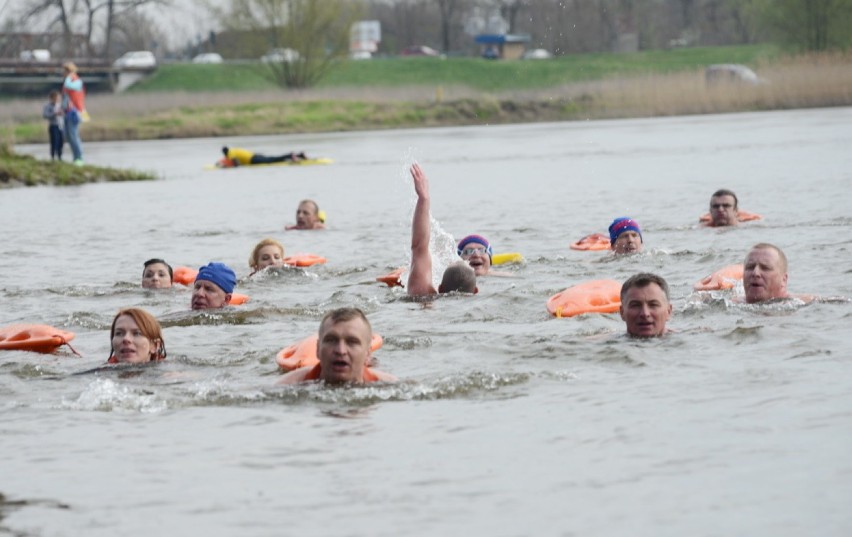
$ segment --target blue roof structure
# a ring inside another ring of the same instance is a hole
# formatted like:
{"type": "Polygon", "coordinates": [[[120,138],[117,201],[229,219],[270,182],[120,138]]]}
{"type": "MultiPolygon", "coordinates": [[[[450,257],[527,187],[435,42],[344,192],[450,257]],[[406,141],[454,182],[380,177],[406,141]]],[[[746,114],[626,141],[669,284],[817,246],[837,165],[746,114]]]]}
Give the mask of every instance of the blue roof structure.
{"type": "Polygon", "coordinates": [[[479,44],[495,44],[518,43],[525,43],[530,42],[531,38],[528,34],[482,34],[475,36],[475,42],[479,44]]]}

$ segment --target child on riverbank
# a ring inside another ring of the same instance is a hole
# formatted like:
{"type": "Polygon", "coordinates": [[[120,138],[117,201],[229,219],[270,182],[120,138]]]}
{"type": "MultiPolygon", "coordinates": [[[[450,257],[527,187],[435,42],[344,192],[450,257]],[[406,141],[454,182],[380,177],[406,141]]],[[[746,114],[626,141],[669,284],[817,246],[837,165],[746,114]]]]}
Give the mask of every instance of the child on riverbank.
{"type": "Polygon", "coordinates": [[[48,122],[48,129],[50,141],[50,148],[51,160],[62,160],[62,150],[64,142],[63,131],[63,112],[61,104],[61,94],[55,90],[49,93],[49,98],[48,103],[44,105],[43,112],[43,116],[48,122]]]}

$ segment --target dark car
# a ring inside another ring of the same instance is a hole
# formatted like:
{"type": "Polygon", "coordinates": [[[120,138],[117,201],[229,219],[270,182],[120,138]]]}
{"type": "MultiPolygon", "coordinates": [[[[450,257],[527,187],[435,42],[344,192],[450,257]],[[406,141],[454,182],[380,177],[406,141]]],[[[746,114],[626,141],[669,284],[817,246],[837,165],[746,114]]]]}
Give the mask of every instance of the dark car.
{"type": "Polygon", "coordinates": [[[401,55],[404,56],[431,56],[435,57],[440,55],[438,51],[430,47],[421,45],[413,45],[409,46],[402,50],[401,55]]]}

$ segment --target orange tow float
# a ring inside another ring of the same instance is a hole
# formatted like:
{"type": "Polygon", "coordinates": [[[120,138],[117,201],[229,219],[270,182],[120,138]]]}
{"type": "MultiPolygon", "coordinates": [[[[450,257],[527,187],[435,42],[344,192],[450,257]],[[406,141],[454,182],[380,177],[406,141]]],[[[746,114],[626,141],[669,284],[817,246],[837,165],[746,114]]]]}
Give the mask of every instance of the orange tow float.
{"type": "Polygon", "coordinates": [[[397,286],[404,287],[402,279],[402,275],[408,267],[400,267],[385,275],[377,277],[376,281],[384,283],[389,287],[393,287],[397,286]]]}
{"type": "Polygon", "coordinates": [[[611,244],[609,235],[600,233],[595,233],[586,236],[573,243],[570,244],[570,248],[576,250],[586,251],[611,250],[611,244]]]}
{"type": "Polygon", "coordinates": [[[732,289],[736,285],[737,281],[741,281],[743,277],[744,268],[742,264],[735,264],[724,267],[707,276],[694,284],[693,289],[697,291],[704,291],[732,289]]]}
{"type": "MultiPolygon", "coordinates": [[[[299,342],[283,349],[276,356],[276,362],[281,369],[285,371],[291,371],[302,367],[318,365],[319,361],[317,354],[318,333],[306,338],[299,342]]],[[[373,333],[370,346],[372,353],[382,347],[383,339],[379,334],[373,333]]]]}
{"type": "MultiPolygon", "coordinates": [[[[741,210],[737,210],[737,218],[739,222],[744,222],[758,220],[762,219],[761,215],[741,210]]],[[[709,212],[703,215],[699,218],[699,222],[705,225],[710,226],[712,222],[712,218],[709,212]]]]}
{"type": "Polygon", "coordinates": [[[620,295],[622,284],[614,280],[594,280],[570,287],[548,299],[546,306],[549,313],[559,318],[575,316],[586,313],[612,313],[618,311],[621,304],[620,295]]]}
{"type": "Polygon", "coordinates": [[[325,264],[328,260],[326,258],[313,254],[305,254],[301,253],[283,258],[283,263],[290,266],[305,267],[321,264],[325,264]]]}
{"type": "Polygon", "coordinates": [[[67,343],[75,337],[74,333],[60,330],[48,325],[28,324],[13,324],[0,329],[0,350],[19,350],[46,353],[52,353],[62,345],[68,345],[74,353],[79,354],[67,343]]]}

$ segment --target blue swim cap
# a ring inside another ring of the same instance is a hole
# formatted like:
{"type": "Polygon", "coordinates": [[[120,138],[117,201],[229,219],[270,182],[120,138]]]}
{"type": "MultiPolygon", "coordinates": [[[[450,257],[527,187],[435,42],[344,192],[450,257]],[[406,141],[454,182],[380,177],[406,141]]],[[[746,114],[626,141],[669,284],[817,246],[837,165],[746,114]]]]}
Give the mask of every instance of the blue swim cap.
{"type": "Polygon", "coordinates": [[[200,267],[198,274],[195,281],[206,280],[215,284],[228,294],[232,293],[236,284],[236,276],[234,271],[225,264],[218,262],[212,262],[204,266],[200,267]]]}

